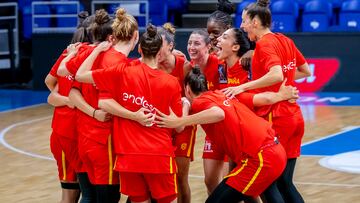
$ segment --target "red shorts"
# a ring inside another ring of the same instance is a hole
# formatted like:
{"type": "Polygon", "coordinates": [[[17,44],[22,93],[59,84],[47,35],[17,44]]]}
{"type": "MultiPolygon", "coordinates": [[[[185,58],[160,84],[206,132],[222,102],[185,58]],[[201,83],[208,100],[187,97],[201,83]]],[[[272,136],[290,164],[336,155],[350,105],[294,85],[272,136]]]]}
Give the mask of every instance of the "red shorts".
{"type": "Polygon", "coordinates": [[[241,163],[237,163],[237,167],[228,175],[224,178],[228,178],[226,184],[230,186],[243,194],[250,196],[258,196],[271,184],[280,176],[284,169],[286,164],[286,154],[281,144],[277,144],[263,149],[259,152],[257,157],[246,157],[241,163]]]}
{"type": "Polygon", "coordinates": [[[108,137],[108,141],[106,144],[102,144],[91,139],[83,135],[79,135],[79,154],[82,161],[85,169],[88,174],[91,183],[97,185],[106,185],[119,184],[119,177],[118,172],[113,170],[113,165],[115,158],[115,154],[113,153],[113,149],[111,135],[108,137]]]}
{"type": "Polygon", "coordinates": [[[176,198],[177,190],[177,178],[176,173],[170,174],[139,173],[125,172],[120,172],[120,177],[121,183],[120,192],[131,197],[132,201],[136,201],[141,202],[146,200],[152,197],[158,200],[170,196],[174,196],[174,200],[176,198]]]}
{"type": "Polygon", "coordinates": [[[76,140],[61,136],[53,131],[50,138],[50,148],[57,163],[59,180],[62,181],[68,181],[73,182],[77,181],[76,173],[75,168],[76,164],[73,163],[80,163],[80,162],[77,150],[77,144],[76,140]]]}
{"type": "Polygon", "coordinates": [[[288,117],[274,117],[272,121],[272,126],[276,133],[279,138],[280,143],[282,144],[286,152],[288,158],[296,158],[300,156],[301,142],[302,139],[304,134],[304,122],[303,117],[301,111],[298,111],[297,113],[292,116],[288,117]]]}
{"type": "Polygon", "coordinates": [[[225,153],[221,148],[216,145],[216,143],[212,142],[212,141],[207,134],[205,138],[204,150],[203,148],[203,154],[202,158],[205,159],[222,160],[224,160],[226,163],[228,160],[228,158],[225,153]]]}
{"type": "Polygon", "coordinates": [[[191,158],[191,161],[195,160],[194,159],[194,149],[195,141],[196,137],[197,125],[192,125],[194,126],[188,126],[181,132],[175,135],[173,142],[173,145],[176,146],[175,155],[177,157],[182,157],[191,158]]]}

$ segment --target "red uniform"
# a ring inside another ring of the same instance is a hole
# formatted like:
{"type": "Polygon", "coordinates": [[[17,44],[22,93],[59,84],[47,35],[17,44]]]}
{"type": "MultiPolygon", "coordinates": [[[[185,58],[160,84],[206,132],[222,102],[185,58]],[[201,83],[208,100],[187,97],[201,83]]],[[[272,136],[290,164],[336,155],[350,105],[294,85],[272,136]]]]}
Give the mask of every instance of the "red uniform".
{"type": "Polygon", "coordinates": [[[256,196],[262,193],[282,172],[285,167],[286,161],[286,156],[283,147],[274,142],[274,132],[271,127],[271,124],[265,121],[239,102],[233,99],[231,100],[227,99],[223,93],[216,91],[215,92],[209,91],[194,99],[192,106],[194,113],[208,109],[215,106],[221,108],[225,113],[225,119],[216,123],[202,125],[203,128],[213,142],[218,144],[218,149],[227,155],[238,165],[227,177],[226,185],[227,184],[245,195],[256,196]]]}
{"type": "MultiPolygon", "coordinates": [[[[102,122],[95,119],[82,112],[79,112],[78,128],[79,132],[79,154],[84,163],[85,169],[89,176],[90,181],[94,184],[110,185],[119,183],[119,179],[118,172],[114,171],[113,170],[115,159],[115,153],[113,153],[113,147],[111,133],[112,135],[112,121],[102,122]]],[[[127,60],[126,56],[112,48],[107,51],[100,54],[94,62],[92,70],[103,69],[107,69],[114,66],[118,63],[126,62],[127,60]]],[[[80,83],[75,86],[80,90],[85,101],[94,108],[99,109],[98,104],[99,98],[103,96],[99,89],[95,86],[91,84],[80,83]]],[[[78,58],[74,58],[73,63],[75,73],[81,64],[92,51],[94,47],[91,47],[80,54],[78,58]]]]}
{"type": "MultiPolygon", "coordinates": [[[[77,181],[75,172],[81,165],[77,151],[77,136],[75,126],[74,124],[76,120],[76,113],[75,109],[70,108],[66,106],[55,107],[53,116],[52,125],[53,132],[50,139],[50,147],[56,161],[57,161],[59,176],[60,180],[69,181],[77,181]]],[[[49,74],[57,78],[58,88],[58,93],[63,96],[68,96],[72,85],[73,80],[73,76],[61,77],[57,75],[57,71],[62,60],[66,57],[67,52],[65,49],[51,69],[49,74]]]]}
{"type": "MultiPolygon", "coordinates": [[[[281,65],[284,77],[288,79],[286,85],[296,86],[294,81],[296,68],[306,62],[304,57],[297,48],[292,40],[281,34],[268,33],[264,36],[258,41],[257,41],[252,63],[252,69],[253,79],[256,80],[269,72],[270,68],[276,65],[281,65]]],[[[256,111],[259,116],[268,117],[272,117],[273,126],[279,137],[281,143],[287,151],[288,158],[294,158],[300,156],[300,146],[304,131],[304,123],[299,105],[295,103],[290,103],[287,101],[283,101],[272,105],[256,108],[256,111]]],[[[277,92],[282,83],[279,83],[271,86],[258,89],[254,92],[263,92],[268,91],[277,92]]]]}
{"type": "Polygon", "coordinates": [[[88,45],[87,43],[83,43],[79,49],[77,55],[66,63],[66,67],[69,72],[73,75],[75,75],[77,71],[82,63],[92,52],[95,48],[97,46],[88,45]]]}
{"type": "MultiPolygon", "coordinates": [[[[149,127],[145,127],[134,121],[118,117],[114,117],[114,143],[116,156],[115,170],[120,171],[121,185],[121,193],[135,197],[148,196],[150,191],[152,196],[157,199],[176,194],[176,177],[172,174],[176,173],[176,165],[174,159],[174,149],[171,135],[172,129],[160,128],[155,125],[149,127]],[[163,181],[168,185],[174,185],[166,190],[154,186],[153,180],[147,179],[147,174],[163,174],[163,176],[159,176],[158,181],[163,181]],[[138,182],[133,181],[134,177],[138,182]]],[[[181,116],[182,109],[181,100],[181,88],[176,78],[160,70],[153,69],[143,63],[139,63],[128,67],[124,64],[118,65],[116,68],[99,70],[93,72],[93,76],[96,86],[100,89],[108,91],[119,104],[131,111],[136,111],[143,107],[148,109],[155,114],[155,108],[169,115],[169,106],[177,115],[181,116]]]]}
{"type": "MultiPolygon", "coordinates": [[[[219,71],[220,67],[225,68],[225,65],[219,60],[215,54],[210,54],[208,58],[206,67],[204,68],[203,73],[205,76],[207,80],[208,88],[210,90],[215,90],[220,89],[220,78],[219,71]]],[[[191,60],[191,65],[194,67],[196,64],[192,61],[191,60]]]]}
{"type": "MultiPolygon", "coordinates": [[[[220,80],[220,70],[223,70],[222,74],[226,74],[225,70],[225,66],[223,62],[222,62],[217,58],[216,54],[210,54],[208,58],[206,66],[203,72],[207,80],[208,89],[211,90],[216,90],[221,89],[226,82],[225,80],[223,81],[220,80]]],[[[218,150],[216,150],[216,143],[212,143],[208,136],[209,135],[205,135],[205,140],[202,159],[207,159],[224,160],[228,160],[227,159],[223,153],[218,153],[218,150]]],[[[193,67],[195,64],[192,60],[191,63],[193,67]]]]}
{"type": "Polygon", "coordinates": [[[240,65],[237,61],[233,66],[230,67],[226,66],[226,69],[227,83],[221,85],[221,89],[228,87],[237,86],[245,83],[249,81],[249,76],[248,71],[244,70],[244,69],[241,64],[240,65]]]}
{"type": "MultiPolygon", "coordinates": [[[[175,133],[175,135],[173,141],[173,145],[176,146],[175,155],[177,157],[185,157],[190,158],[192,162],[194,159],[194,148],[196,137],[197,125],[192,125],[194,126],[186,126],[184,130],[183,131],[179,133],[175,133]]],[[[182,88],[182,96],[185,96],[184,89],[184,66],[185,60],[183,57],[179,56],[175,56],[175,67],[171,73],[171,75],[175,76],[178,80],[180,85],[182,88]]]]}

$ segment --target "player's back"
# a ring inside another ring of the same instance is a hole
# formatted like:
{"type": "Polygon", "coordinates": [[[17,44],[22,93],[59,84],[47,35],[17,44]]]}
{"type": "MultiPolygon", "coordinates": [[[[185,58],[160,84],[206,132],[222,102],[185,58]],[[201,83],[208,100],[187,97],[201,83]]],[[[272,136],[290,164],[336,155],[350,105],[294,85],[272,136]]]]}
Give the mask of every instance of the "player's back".
{"type": "MultiPolygon", "coordinates": [[[[131,111],[137,111],[142,107],[151,111],[151,113],[156,113],[155,108],[169,115],[169,108],[170,106],[177,115],[181,115],[181,88],[176,78],[160,70],[152,68],[143,63],[141,63],[134,66],[129,66],[125,68],[119,81],[121,95],[118,95],[120,104],[131,111]]],[[[119,121],[120,129],[128,139],[122,140],[123,146],[118,148],[119,149],[118,153],[143,153],[157,155],[173,155],[173,149],[171,145],[171,130],[157,127],[155,124],[150,127],[145,127],[136,122],[125,119],[119,121]],[[139,129],[139,132],[134,132],[134,129],[139,129]],[[138,141],[133,142],[134,138],[138,141]]]]}

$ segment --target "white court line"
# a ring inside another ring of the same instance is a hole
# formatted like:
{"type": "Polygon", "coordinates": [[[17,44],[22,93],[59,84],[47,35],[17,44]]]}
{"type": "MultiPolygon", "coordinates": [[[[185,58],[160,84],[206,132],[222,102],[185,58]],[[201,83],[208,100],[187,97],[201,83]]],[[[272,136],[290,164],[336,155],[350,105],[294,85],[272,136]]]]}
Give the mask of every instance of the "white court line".
{"type": "Polygon", "coordinates": [[[341,187],[360,187],[360,185],[358,184],[345,184],[329,183],[323,183],[307,182],[294,182],[295,184],[304,185],[310,185],[325,186],[341,187]]]}
{"type": "MultiPolygon", "coordinates": [[[[42,159],[49,160],[53,161],[54,159],[50,157],[35,154],[18,149],[7,143],[5,139],[5,134],[11,130],[12,129],[18,126],[27,124],[31,123],[45,120],[50,118],[53,116],[46,116],[48,117],[44,117],[36,119],[16,123],[7,127],[0,132],[0,143],[6,147],[7,148],[15,152],[32,157],[42,159]]],[[[295,184],[304,185],[312,185],[323,186],[344,187],[360,187],[360,185],[358,184],[346,184],[326,183],[305,182],[295,182],[295,184]]],[[[189,178],[204,179],[204,176],[200,175],[193,175],[189,174],[189,178]]]]}
{"type": "Polygon", "coordinates": [[[46,120],[52,117],[53,116],[49,116],[41,118],[16,123],[7,127],[0,132],[0,143],[5,147],[15,152],[26,155],[32,157],[48,160],[54,160],[53,158],[45,156],[35,154],[18,149],[6,142],[5,138],[5,134],[12,129],[18,126],[28,124],[35,122],[46,120]]]}
{"type": "Polygon", "coordinates": [[[327,139],[338,135],[344,133],[348,132],[355,129],[359,128],[360,126],[349,126],[344,128],[343,129],[343,130],[337,133],[329,135],[330,136],[326,136],[319,139],[313,140],[309,142],[305,143],[301,145],[302,147],[313,143],[327,139]]]}
{"type": "Polygon", "coordinates": [[[2,113],[6,113],[14,111],[22,110],[35,107],[41,106],[46,104],[48,103],[39,103],[41,104],[36,104],[28,106],[16,108],[8,110],[0,111],[0,115],[2,113]]]}

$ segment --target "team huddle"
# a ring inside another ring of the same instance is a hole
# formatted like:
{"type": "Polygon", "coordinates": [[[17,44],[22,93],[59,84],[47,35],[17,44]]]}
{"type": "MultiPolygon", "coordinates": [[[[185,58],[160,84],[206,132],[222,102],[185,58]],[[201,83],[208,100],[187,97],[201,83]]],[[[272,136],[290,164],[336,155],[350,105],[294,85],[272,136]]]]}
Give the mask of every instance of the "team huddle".
{"type": "Polygon", "coordinates": [[[95,14],[90,16],[85,11],[79,14],[80,22],[71,43],[62,53],[47,75],[45,82],[50,91],[48,102],[55,107],[50,140],[50,147],[56,161],[62,190],[62,203],[78,202],[118,203],[122,193],[128,196],[127,202],[140,203],[192,202],[188,178],[190,163],[194,158],[194,147],[197,129],[200,125],[206,134],[203,153],[203,164],[209,203],[266,202],[304,202],[292,181],[296,160],[300,155],[300,146],[304,131],[304,122],[300,108],[296,101],[299,97],[294,80],[310,76],[309,66],[292,40],[281,34],[271,32],[271,17],[268,0],[259,0],[243,10],[241,28],[232,28],[233,5],[227,0],[219,0],[218,10],[209,16],[206,29],[195,29],[188,38],[187,51],[189,58],[180,50],[175,49],[175,29],[169,22],[158,28],[150,24],[140,37],[136,19],[122,8],[117,9],[114,19],[104,10],[97,10],[95,14]],[[141,58],[128,58],[129,53],[137,46],[141,58]]]}

